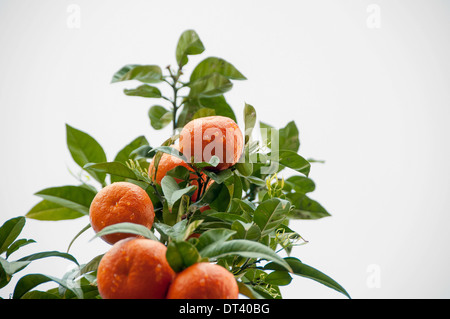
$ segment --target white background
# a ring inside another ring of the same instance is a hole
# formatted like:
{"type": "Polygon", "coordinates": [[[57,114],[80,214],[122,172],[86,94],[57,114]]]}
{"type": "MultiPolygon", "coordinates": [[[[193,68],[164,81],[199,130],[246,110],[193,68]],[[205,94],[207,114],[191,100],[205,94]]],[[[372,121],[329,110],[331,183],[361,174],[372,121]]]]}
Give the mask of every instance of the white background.
{"type": "MultiPolygon", "coordinates": [[[[40,200],[33,193],[47,187],[77,184],[69,171],[79,172],[66,147],[65,123],[87,132],[98,140],[111,161],[118,150],[139,135],[145,135],[153,146],[170,136],[170,128],[156,132],[150,127],[147,112],[153,101],[123,95],[123,87],[136,87],[135,83],[109,84],[113,73],[127,63],[175,65],[175,47],[179,36],[185,29],[196,29],[206,48],[204,55],[191,57],[187,72],[206,56],[219,56],[234,64],[249,80],[237,82],[227,97],[242,124],[242,111],[245,101],[255,106],[260,120],[280,128],[293,119],[301,130],[301,155],[326,160],[326,164],[315,164],[310,173],[318,188],[310,195],[324,206],[333,216],[317,221],[297,221],[292,227],[310,242],[294,250],[294,255],[329,275],[344,286],[353,298],[450,298],[449,254],[449,181],[450,49],[450,3],[444,0],[352,1],[114,1],[0,0],[0,166],[2,172],[0,194],[0,222],[25,213],[40,200]],[[80,10],[80,26],[70,24],[72,3],[80,10]],[[373,24],[375,9],[380,9],[379,19],[373,24]]],[[[27,246],[10,258],[45,250],[65,251],[69,242],[88,222],[87,217],[73,221],[51,222],[27,221],[22,237],[35,239],[37,243],[27,246]]],[[[304,278],[296,278],[291,285],[282,289],[285,298],[344,298],[339,293],[304,278]]],[[[27,273],[36,272],[61,277],[71,264],[58,257],[33,262],[0,292],[0,297],[7,298],[12,291],[17,278],[27,273]]],[[[71,252],[83,264],[110,247],[100,240],[89,241],[94,233],[88,231],[76,241],[71,252]]]]}

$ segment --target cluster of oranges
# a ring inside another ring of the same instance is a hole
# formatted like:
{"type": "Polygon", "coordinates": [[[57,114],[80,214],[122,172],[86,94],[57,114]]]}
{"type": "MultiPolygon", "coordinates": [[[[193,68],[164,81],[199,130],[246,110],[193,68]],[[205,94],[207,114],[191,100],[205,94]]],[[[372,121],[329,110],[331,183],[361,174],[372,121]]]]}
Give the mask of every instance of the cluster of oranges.
{"type": "MultiPolygon", "coordinates": [[[[159,242],[123,233],[115,233],[102,236],[102,239],[113,246],[102,258],[97,271],[97,281],[100,297],[107,299],[237,299],[239,293],[237,283],[233,275],[226,269],[216,264],[205,262],[197,263],[175,274],[166,259],[166,246],[159,242]]],[[[211,116],[194,120],[188,123],[180,133],[179,146],[173,146],[189,158],[208,163],[212,156],[218,156],[221,161],[218,165],[205,168],[216,171],[220,171],[229,168],[239,160],[243,147],[243,136],[237,124],[230,118],[219,116],[211,116]],[[215,143],[213,148],[210,143],[215,143]]],[[[148,195],[140,186],[127,182],[117,182],[103,188],[96,196],[90,205],[90,219],[93,230],[98,232],[105,227],[118,223],[129,222],[143,225],[150,229],[153,224],[155,216],[153,204],[148,195]]],[[[191,167],[175,156],[164,154],[160,159],[156,170],[152,162],[149,168],[149,175],[153,182],[160,184],[162,179],[171,170],[178,166],[183,166],[192,172],[190,184],[199,186],[197,176],[191,167]]],[[[197,200],[198,195],[196,191],[191,197],[193,201],[197,200]]]]}

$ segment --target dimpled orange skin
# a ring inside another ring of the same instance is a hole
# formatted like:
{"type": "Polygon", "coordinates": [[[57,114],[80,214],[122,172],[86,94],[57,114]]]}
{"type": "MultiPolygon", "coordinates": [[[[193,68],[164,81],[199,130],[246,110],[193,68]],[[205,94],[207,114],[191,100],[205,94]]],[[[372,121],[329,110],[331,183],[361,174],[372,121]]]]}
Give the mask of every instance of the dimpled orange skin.
{"type": "Polygon", "coordinates": [[[164,299],[171,283],[175,277],[175,273],[169,265],[166,259],[166,246],[159,242],[153,240],[141,238],[128,238],[118,242],[104,255],[99,264],[97,274],[97,282],[100,295],[103,299],[164,299]]]}
{"type": "MultiPolygon", "coordinates": [[[[185,162],[179,158],[169,154],[165,153],[161,156],[158,166],[158,168],[156,171],[153,161],[151,161],[148,170],[149,176],[152,180],[160,185],[162,180],[167,174],[170,171],[178,166],[182,166],[193,172],[190,176],[190,185],[194,185],[198,187],[198,176],[195,174],[193,169],[185,162]]],[[[198,193],[198,188],[191,197],[191,199],[194,203],[197,199],[198,193]]],[[[202,180],[206,183],[206,174],[202,174],[202,180]]],[[[172,145],[170,146],[178,150],[179,149],[178,145],[172,145]]],[[[183,180],[177,178],[173,178],[179,183],[183,180]]],[[[213,181],[208,182],[208,187],[209,187],[213,181]]]]}
{"type": "Polygon", "coordinates": [[[176,275],[175,279],[172,283],[167,294],[167,299],[238,299],[239,291],[237,283],[233,275],[227,270],[221,266],[214,264],[203,262],[192,265],[176,275]]]}
{"type": "MultiPolygon", "coordinates": [[[[90,211],[89,215],[92,228],[97,233],[105,227],[119,223],[127,222],[139,224],[143,225],[150,229],[153,224],[155,215],[153,205],[147,193],[140,187],[134,184],[126,182],[117,182],[103,188],[94,198],[90,206],[90,211]]],[[[122,239],[129,237],[136,237],[136,235],[121,233],[116,233],[105,235],[101,237],[106,243],[113,244],[122,239]]]]}
{"type": "Polygon", "coordinates": [[[207,167],[208,170],[215,171],[221,171],[227,169],[235,164],[239,161],[243,148],[244,142],[242,132],[236,123],[231,118],[220,116],[210,116],[192,120],[184,126],[181,132],[179,141],[180,145],[180,151],[188,157],[194,157],[194,162],[208,162],[213,154],[222,159],[216,167],[207,167]],[[215,132],[222,136],[222,154],[218,153],[213,146],[215,139],[220,137],[214,136],[215,132]],[[200,155],[200,147],[195,148],[195,143],[202,142],[200,155]],[[206,153],[205,149],[210,142],[212,144],[206,153]]]}

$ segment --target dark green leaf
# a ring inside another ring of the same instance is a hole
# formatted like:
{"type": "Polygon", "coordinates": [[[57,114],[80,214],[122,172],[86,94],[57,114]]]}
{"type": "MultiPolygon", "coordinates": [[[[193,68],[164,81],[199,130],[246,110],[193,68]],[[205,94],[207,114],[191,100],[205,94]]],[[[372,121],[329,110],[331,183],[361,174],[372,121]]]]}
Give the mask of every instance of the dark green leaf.
{"type": "Polygon", "coordinates": [[[189,84],[190,89],[189,97],[211,97],[220,96],[232,89],[233,83],[227,78],[218,73],[213,73],[205,77],[199,79],[189,84]]]}
{"type": "Polygon", "coordinates": [[[21,216],[13,218],[8,220],[1,226],[0,231],[0,254],[6,251],[10,245],[14,242],[21,232],[26,222],[25,217],[21,216]]]}
{"type": "Polygon", "coordinates": [[[190,82],[193,82],[203,77],[211,74],[216,72],[229,79],[240,80],[246,80],[246,77],[243,75],[230,63],[221,58],[213,57],[208,57],[199,63],[191,73],[190,82]]]}
{"type": "Polygon", "coordinates": [[[276,263],[284,267],[286,270],[291,271],[291,269],[288,263],[274,252],[273,250],[266,246],[260,243],[248,240],[237,239],[223,242],[219,242],[211,244],[202,249],[200,253],[202,257],[213,258],[218,258],[230,255],[237,255],[250,258],[259,258],[268,260],[276,263]]]}
{"type": "Polygon", "coordinates": [[[294,151],[286,150],[282,150],[278,151],[274,151],[269,154],[270,159],[274,162],[276,162],[284,166],[294,170],[308,176],[310,171],[311,165],[308,161],[294,151]]]}
{"type": "Polygon", "coordinates": [[[238,282],[239,292],[241,294],[251,299],[265,299],[264,297],[259,294],[258,293],[258,292],[254,290],[252,286],[244,283],[242,282],[238,282]]]}
{"type": "Polygon", "coordinates": [[[150,152],[150,154],[155,154],[156,152],[160,152],[168,154],[176,157],[183,160],[185,162],[187,162],[187,160],[185,156],[179,151],[175,148],[170,146],[161,146],[153,148],[150,152]]]}
{"type": "Polygon", "coordinates": [[[144,146],[148,146],[149,144],[145,136],[140,136],[138,137],[128,144],[118,152],[114,160],[114,162],[120,162],[125,165],[127,161],[134,158],[133,153],[135,151],[141,147],[144,146]]]}
{"type": "Polygon", "coordinates": [[[315,191],[315,183],[310,179],[306,177],[302,176],[292,176],[285,180],[285,187],[284,189],[288,191],[292,191],[304,194],[315,191]]]}
{"type": "Polygon", "coordinates": [[[31,263],[30,261],[26,261],[22,262],[18,261],[14,261],[10,262],[5,259],[1,257],[0,258],[0,288],[2,288],[7,285],[10,281],[12,277],[12,275],[19,271],[23,269],[31,263]]]}
{"type": "Polygon", "coordinates": [[[261,237],[266,236],[285,220],[290,209],[290,204],[288,201],[276,198],[274,198],[262,202],[256,209],[254,215],[254,221],[259,227],[261,231],[261,237]]]}
{"type": "Polygon", "coordinates": [[[151,125],[154,129],[159,130],[167,126],[172,120],[172,112],[159,105],[153,105],[149,110],[148,114],[150,119],[151,125]]]}
{"type": "Polygon", "coordinates": [[[286,271],[273,271],[273,272],[266,276],[265,280],[264,281],[269,284],[280,286],[290,285],[292,278],[288,272],[286,271]]]}
{"type": "Polygon", "coordinates": [[[261,231],[258,225],[251,223],[242,222],[241,220],[237,220],[231,225],[231,229],[236,231],[236,235],[235,238],[240,239],[245,239],[254,241],[258,241],[260,239],[261,235],[261,231]]]}
{"type": "Polygon", "coordinates": [[[136,175],[129,167],[125,165],[120,162],[105,162],[103,163],[90,163],[85,165],[84,168],[92,171],[104,173],[120,177],[125,178],[136,180],[138,180],[137,176],[136,175]]]}
{"type": "Polygon", "coordinates": [[[130,80],[137,80],[144,83],[157,83],[162,81],[162,72],[160,67],[156,65],[127,65],[114,74],[111,83],[130,80]]]}
{"type": "Polygon", "coordinates": [[[158,240],[151,230],[143,225],[127,222],[119,223],[112,225],[106,227],[96,233],[95,238],[115,233],[123,233],[132,234],[140,236],[153,240],[158,240]]]}
{"type": "Polygon", "coordinates": [[[294,207],[294,208],[289,214],[289,218],[294,219],[318,219],[330,216],[326,209],[316,201],[311,199],[305,195],[300,193],[292,193],[286,195],[294,207]]]}
{"type": "Polygon", "coordinates": [[[161,186],[166,199],[168,204],[169,209],[172,209],[172,206],[184,195],[192,195],[197,188],[197,185],[192,185],[185,188],[181,188],[172,176],[166,175],[161,181],[161,186]]]}
{"type": "Polygon", "coordinates": [[[11,254],[19,249],[19,248],[32,243],[35,243],[36,241],[32,239],[18,239],[9,246],[6,252],[6,258],[8,258],[11,254]]]}
{"type": "Polygon", "coordinates": [[[226,241],[233,236],[236,232],[237,231],[227,229],[225,228],[217,228],[215,229],[211,229],[204,232],[200,235],[199,240],[196,245],[197,248],[200,252],[208,246],[212,244],[222,243],[226,241]]]}
{"type": "Polygon", "coordinates": [[[39,259],[51,257],[60,257],[71,261],[78,265],[79,265],[78,262],[75,257],[74,257],[70,254],[62,252],[56,251],[48,251],[44,252],[41,252],[29,255],[18,260],[18,261],[22,262],[23,261],[33,261],[39,259]]]}
{"type": "Polygon", "coordinates": [[[29,274],[22,277],[17,283],[13,295],[13,299],[19,299],[26,293],[37,286],[44,283],[51,281],[55,282],[76,295],[78,299],[83,299],[83,295],[82,290],[78,287],[72,285],[71,282],[60,279],[54,277],[41,274],[29,274]]]}
{"type": "Polygon", "coordinates": [[[46,221],[54,221],[75,219],[87,215],[84,213],[80,213],[79,211],[68,208],[47,200],[43,200],[35,205],[25,216],[31,219],[46,221]]]}
{"type": "Polygon", "coordinates": [[[187,30],[182,33],[179,39],[176,49],[176,59],[178,64],[180,68],[188,63],[188,55],[194,55],[201,54],[205,49],[197,33],[193,30],[187,30]]]}
{"type": "Polygon", "coordinates": [[[160,90],[156,87],[145,84],[133,89],[124,89],[124,93],[129,96],[138,96],[148,98],[161,98],[161,94],[160,90]]]}
{"type": "Polygon", "coordinates": [[[283,128],[279,130],[279,149],[282,150],[290,150],[296,152],[298,152],[300,146],[299,133],[298,129],[294,121],[291,121],[283,128]]]}
{"type": "MultiPolygon", "coordinates": [[[[82,168],[89,163],[99,163],[107,161],[106,155],[102,147],[96,140],[86,133],[72,127],[67,124],[66,123],[67,145],[74,161],[82,168]]],[[[104,186],[105,180],[106,175],[89,171],[87,172],[104,186]]]]}
{"type": "Polygon", "coordinates": [[[196,248],[190,243],[186,241],[171,241],[168,245],[166,253],[166,258],[168,262],[171,267],[175,272],[179,272],[188,267],[200,261],[201,258],[196,248]]]}
{"type": "Polygon", "coordinates": [[[46,200],[76,211],[85,215],[89,215],[89,208],[92,201],[96,194],[89,189],[79,186],[63,186],[59,187],[54,187],[45,189],[40,191],[34,194],[46,200]]]}
{"type": "MultiPolygon", "coordinates": [[[[346,290],[340,285],[335,281],[328,276],[316,269],[303,263],[295,257],[286,257],[285,260],[290,266],[292,269],[294,274],[307,278],[314,280],[339,292],[350,298],[350,297],[346,290]]],[[[280,271],[285,271],[280,266],[274,263],[270,263],[265,265],[264,269],[268,269],[280,271]]]]}
{"type": "Polygon", "coordinates": [[[198,101],[200,106],[210,109],[214,110],[215,114],[215,115],[228,117],[237,122],[237,120],[233,110],[229,104],[227,102],[224,96],[222,95],[218,95],[220,96],[208,97],[201,97],[198,101]]]}

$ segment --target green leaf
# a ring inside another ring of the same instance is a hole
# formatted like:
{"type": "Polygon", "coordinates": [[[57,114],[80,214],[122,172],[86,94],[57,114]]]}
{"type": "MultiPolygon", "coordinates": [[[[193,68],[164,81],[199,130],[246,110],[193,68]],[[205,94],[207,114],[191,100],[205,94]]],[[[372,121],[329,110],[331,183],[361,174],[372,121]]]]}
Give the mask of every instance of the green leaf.
{"type": "Polygon", "coordinates": [[[256,123],[256,113],[255,109],[252,105],[245,103],[244,109],[244,113],[245,133],[245,145],[249,142],[251,134],[256,123]]]}
{"type": "Polygon", "coordinates": [[[201,251],[211,244],[223,243],[233,236],[236,232],[236,231],[224,228],[218,228],[214,229],[210,229],[204,232],[200,235],[199,240],[196,245],[197,249],[201,251]]]}
{"type": "Polygon", "coordinates": [[[264,281],[269,284],[280,286],[290,285],[292,278],[288,272],[286,271],[273,271],[268,275],[266,276],[264,281]]]}
{"type": "Polygon", "coordinates": [[[6,252],[6,258],[8,258],[11,254],[19,249],[19,248],[32,243],[35,243],[36,241],[32,239],[19,239],[12,243],[8,248],[6,252]]]}
{"type": "Polygon", "coordinates": [[[207,246],[200,251],[200,255],[203,257],[212,258],[218,258],[231,255],[237,255],[249,258],[257,258],[264,259],[275,262],[285,268],[286,270],[291,271],[291,268],[287,262],[282,258],[276,254],[273,250],[266,246],[260,243],[248,240],[237,239],[223,242],[219,242],[211,244],[207,246]]]}
{"type": "Polygon", "coordinates": [[[205,49],[197,33],[193,30],[185,30],[181,35],[177,44],[176,51],[176,59],[179,66],[181,68],[188,63],[188,55],[194,55],[201,54],[205,49]]]}
{"type": "Polygon", "coordinates": [[[200,108],[193,116],[192,119],[196,119],[204,117],[212,116],[216,115],[216,113],[214,109],[203,107],[204,108],[200,108]]]}
{"type": "Polygon", "coordinates": [[[19,299],[26,293],[37,286],[44,283],[51,281],[55,282],[76,295],[78,299],[83,299],[83,294],[81,289],[73,286],[71,281],[67,281],[50,276],[45,275],[41,274],[28,274],[19,279],[14,290],[13,299],[19,299]]]}
{"type": "MultiPolygon", "coordinates": [[[[99,163],[107,161],[105,152],[101,146],[96,140],[86,133],[72,127],[67,124],[66,125],[67,145],[72,157],[77,164],[82,168],[89,163],[99,163]]],[[[103,185],[105,184],[105,179],[106,175],[89,171],[87,171],[91,176],[103,185]]]]}
{"type": "Polygon", "coordinates": [[[136,180],[138,180],[137,176],[136,175],[129,167],[125,165],[120,162],[105,162],[103,163],[90,163],[85,165],[84,168],[92,171],[104,173],[120,177],[125,178],[136,180]]]}
{"type": "Polygon", "coordinates": [[[148,98],[161,98],[162,95],[159,89],[156,87],[145,84],[133,89],[124,89],[124,93],[129,96],[138,96],[148,98]]]}
{"type": "Polygon", "coordinates": [[[298,129],[294,121],[291,121],[283,128],[279,130],[279,149],[282,150],[290,150],[296,152],[298,152],[300,146],[299,133],[298,129]]]}
{"type": "Polygon", "coordinates": [[[54,221],[75,219],[87,215],[84,213],[80,213],[79,211],[68,208],[47,200],[43,200],[37,204],[24,216],[30,219],[45,221],[54,221]]]}
{"type": "Polygon", "coordinates": [[[277,162],[282,165],[289,168],[308,176],[310,171],[311,165],[308,161],[294,151],[286,150],[282,150],[278,151],[274,151],[269,154],[270,159],[274,162],[277,162]]]}
{"type": "Polygon", "coordinates": [[[198,101],[199,105],[202,107],[214,110],[215,114],[215,115],[228,117],[232,119],[236,122],[237,122],[237,120],[233,110],[229,104],[227,102],[224,96],[222,95],[218,95],[220,96],[208,97],[201,97],[198,101]]]}
{"type": "Polygon", "coordinates": [[[316,201],[311,199],[305,195],[300,193],[292,193],[286,195],[287,197],[294,207],[294,209],[289,213],[288,217],[291,219],[319,219],[325,217],[331,216],[323,206],[316,201]]]}
{"type": "MultiPolygon", "coordinates": [[[[285,260],[290,266],[294,274],[317,281],[318,282],[343,294],[349,298],[351,298],[344,288],[331,278],[320,271],[314,268],[303,263],[295,257],[286,257],[285,260]]],[[[278,264],[270,263],[266,265],[265,264],[264,269],[269,269],[279,271],[285,271],[278,264]]]]}
{"type": "Polygon", "coordinates": [[[180,188],[178,184],[172,176],[166,175],[161,181],[161,186],[170,210],[173,206],[183,195],[192,195],[197,188],[197,185],[192,185],[185,188],[180,188]]]}
{"type": "Polygon", "coordinates": [[[211,97],[220,96],[232,89],[233,84],[229,79],[218,73],[213,73],[207,76],[190,83],[189,86],[191,89],[189,93],[189,97],[199,97],[197,98],[206,97],[211,97]]]}
{"type": "Polygon", "coordinates": [[[261,231],[258,225],[251,223],[242,222],[241,220],[237,220],[232,223],[231,228],[231,229],[236,231],[236,235],[235,238],[240,239],[245,239],[254,241],[258,241],[261,237],[261,231]]]}
{"type": "Polygon", "coordinates": [[[266,299],[258,293],[252,286],[244,283],[245,282],[239,282],[238,280],[239,293],[251,299],[266,299]]]}
{"type": "Polygon", "coordinates": [[[12,218],[6,221],[0,228],[0,254],[6,251],[10,245],[14,242],[21,232],[26,222],[26,217],[20,216],[18,217],[12,218]]]}
{"type": "Polygon", "coordinates": [[[185,156],[179,151],[173,147],[169,146],[161,146],[153,148],[150,152],[150,154],[154,154],[158,152],[160,152],[168,154],[176,157],[184,161],[185,162],[187,162],[187,160],[185,156]]]}
{"type": "Polygon", "coordinates": [[[231,169],[226,169],[228,170],[224,170],[217,173],[215,172],[204,170],[203,173],[204,173],[218,184],[221,184],[233,175],[233,173],[231,169]]]}
{"type": "Polygon", "coordinates": [[[40,191],[34,194],[46,200],[76,211],[80,213],[85,215],[89,215],[89,208],[92,201],[96,194],[92,190],[85,188],[81,186],[63,186],[59,187],[54,187],[45,189],[40,191]]]}
{"type": "Polygon", "coordinates": [[[306,177],[302,176],[292,176],[285,180],[285,185],[284,190],[291,191],[291,190],[298,193],[304,194],[315,191],[315,185],[314,181],[306,177]]]}
{"type": "Polygon", "coordinates": [[[188,267],[200,261],[201,257],[197,249],[190,243],[186,241],[172,241],[167,245],[166,258],[172,269],[176,272],[179,272],[188,267]]]}
{"type": "Polygon", "coordinates": [[[149,110],[148,114],[150,119],[151,125],[154,129],[159,130],[167,126],[172,120],[172,112],[159,105],[153,105],[149,110]]]}
{"type": "Polygon", "coordinates": [[[208,57],[199,63],[191,73],[190,82],[193,82],[201,78],[216,72],[229,79],[238,80],[246,80],[246,77],[243,75],[230,63],[221,58],[215,57],[208,57]]]}
{"type": "Polygon", "coordinates": [[[75,257],[68,253],[61,252],[57,251],[47,251],[45,252],[41,252],[29,255],[18,260],[18,261],[22,262],[23,261],[32,261],[44,258],[53,257],[60,257],[71,261],[78,265],[80,265],[79,264],[75,257]]]}
{"type": "Polygon", "coordinates": [[[132,234],[140,236],[153,240],[158,240],[151,230],[143,225],[127,222],[122,223],[118,223],[113,225],[108,226],[97,232],[93,239],[99,237],[115,233],[123,233],[132,234]]]}
{"type": "Polygon", "coordinates": [[[221,183],[215,182],[207,189],[205,194],[202,198],[200,202],[208,204],[213,209],[223,212],[227,211],[230,204],[231,199],[231,195],[229,189],[225,184],[221,183]]]}
{"type": "Polygon", "coordinates": [[[162,75],[162,71],[160,67],[156,65],[127,65],[115,73],[112,79],[111,83],[130,80],[137,80],[144,83],[156,83],[161,82],[163,78],[162,75]]]}
{"type": "Polygon", "coordinates": [[[148,146],[149,144],[145,136],[139,136],[128,144],[118,152],[114,160],[114,162],[121,162],[122,164],[126,164],[129,159],[133,159],[134,158],[133,153],[135,151],[141,147],[144,146],[148,146]]]}
{"type": "Polygon", "coordinates": [[[0,288],[2,288],[8,284],[10,282],[13,275],[23,269],[31,263],[32,262],[24,262],[14,261],[10,262],[1,257],[0,258],[0,288]]]}
{"type": "Polygon", "coordinates": [[[276,198],[274,198],[262,202],[256,209],[254,215],[254,221],[259,227],[261,231],[261,237],[266,236],[285,220],[290,209],[290,204],[288,201],[276,198]]]}

